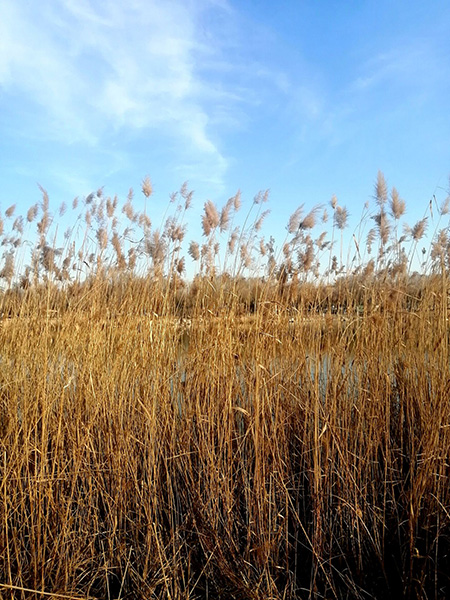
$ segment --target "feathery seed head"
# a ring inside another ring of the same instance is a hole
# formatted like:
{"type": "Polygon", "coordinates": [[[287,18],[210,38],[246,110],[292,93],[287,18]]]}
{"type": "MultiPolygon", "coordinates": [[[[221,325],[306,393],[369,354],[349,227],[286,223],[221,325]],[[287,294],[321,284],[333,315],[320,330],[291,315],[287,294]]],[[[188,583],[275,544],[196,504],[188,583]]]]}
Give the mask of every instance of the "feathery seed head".
{"type": "Polygon", "coordinates": [[[5,262],[0,272],[0,277],[6,280],[10,284],[14,274],[14,255],[11,251],[5,255],[5,262]]]}
{"type": "Polygon", "coordinates": [[[376,199],[378,205],[383,206],[387,202],[388,196],[388,190],[386,182],[384,175],[381,171],[378,171],[377,180],[375,187],[376,199]]]}
{"type": "Polygon", "coordinates": [[[258,193],[254,198],[253,202],[255,203],[253,204],[261,204],[267,202],[269,197],[269,190],[265,190],[264,192],[262,191],[258,192],[258,193]]]}
{"type": "Polygon", "coordinates": [[[297,232],[299,228],[302,212],[303,214],[303,206],[305,205],[300,205],[292,214],[289,219],[287,229],[289,234],[293,234],[297,232]]]}
{"type": "Polygon", "coordinates": [[[56,255],[55,251],[51,246],[45,245],[42,249],[41,258],[41,262],[45,270],[49,272],[54,270],[56,265],[55,264],[55,255],[56,255]]]}
{"type": "Polygon", "coordinates": [[[325,230],[324,232],[322,232],[315,242],[317,247],[320,249],[318,250],[323,250],[325,247],[325,240],[327,233],[325,230]]]}
{"type": "Polygon", "coordinates": [[[256,232],[259,232],[265,219],[270,212],[270,210],[265,210],[260,216],[256,222],[254,227],[256,232]]]}
{"type": "Polygon", "coordinates": [[[149,198],[153,192],[153,189],[151,181],[149,177],[150,176],[146,176],[142,183],[142,192],[146,198],[149,198]]]}
{"type": "Polygon", "coordinates": [[[379,210],[381,211],[373,217],[376,223],[378,228],[379,236],[383,245],[387,243],[389,237],[390,229],[390,225],[389,220],[385,211],[383,207],[379,210]]]}
{"type": "Polygon", "coordinates": [[[44,211],[48,211],[49,205],[49,197],[47,192],[42,186],[38,184],[38,186],[42,194],[42,210],[44,211]]]}
{"type": "Polygon", "coordinates": [[[151,258],[156,266],[160,266],[164,261],[166,248],[166,243],[159,231],[154,231],[151,236],[149,249],[151,258]]]}
{"type": "Polygon", "coordinates": [[[440,215],[443,216],[449,213],[450,211],[450,195],[449,195],[442,204],[440,208],[440,215]]]}
{"type": "Polygon", "coordinates": [[[189,254],[194,261],[198,261],[200,257],[200,250],[199,245],[196,241],[191,241],[188,251],[189,254]]]}
{"type": "Polygon", "coordinates": [[[222,209],[220,215],[220,223],[219,221],[220,228],[220,232],[222,232],[226,231],[229,225],[230,221],[230,217],[231,203],[227,202],[225,206],[222,209]]]}
{"type": "Polygon", "coordinates": [[[398,220],[405,212],[406,205],[404,200],[400,198],[398,192],[394,186],[391,193],[391,201],[390,205],[391,209],[391,213],[395,220],[398,220]]]}
{"type": "Polygon", "coordinates": [[[149,217],[146,214],[142,213],[139,216],[139,220],[138,222],[140,227],[141,227],[148,230],[151,228],[151,221],[149,217]]]}
{"type": "Polygon", "coordinates": [[[13,205],[11,205],[5,212],[6,217],[10,218],[11,217],[13,216],[16,206],[15,204],[13,205]]]}
{"type": "Polygon", "coordinates": [[[115,208],[111,199],[111,198],[108,197],[106,201],[106,211],[108,218],[112,218],[113,217],[115,208]]]}
{"type": "Polygon", "coordinates": [[[259,244],[259,249],[261,256],[265,256],[267,252],[267,249],[264,240],[264,238],[261,238],[259,244]]]}
{"type": "Polygon", "coordinates": [[[132,204],[132,199],[129,195],[126,202],[123,207],[122,211],[130,221],[133,221],[135,217],[134,210],[132,204]]]}
{"type": "Polygon", "coordinates": [[[241,205],[241,192],[239,189],[233,198],[232,198],[234,209],[236,212],[240,209],[241,205]]]}
{"type": "Polygon", "coordinates": [[[48,212],[44,210],[44,212],[41,219],[37,225],[37,227],[39,234],[44,235],[47,231],[50,225],[50,217],[48,212]]]}
{"type": "Polygon", "coordinates": [[[204,208],[204,214],[202,217],[202,222],[203,232],[205,236],[209,236],[212,231],[218,226],[220,222],[220,218],[217,209],[212,201],[209,200],[205,203],[204,208]]]}
{"type": "Polygon", "coordinates": [[[108,242],[108,237],[106,229],[103,227],[98,230],[96,234],[100,247],[101,250],[105,250],[107,246],[108,242]]]}
{"type": "Polygon", "coordinates": [[[250,268],[252,263],[250,252],[249,254],[248,244],[243,244],[241,245],[240,252],[240,256],[244,267],[246,268],[250,268]]]}
{"type": "Polygon", "coordinates": [[[334,222],[338,229],[342,230],[346,227],[349,214],[347,208],[339,206],[336,206],[333,218],[334,222]]]}
{"type": "Polygon", "coordinates": [[[14,221],[12,229],[16,231],[20,234],[23,234],[23,218],[22,216],[18,216],[14,221]]]}
{"type": "Polygon", "coordinates": [[[419,241],[424,235],[426,230],[428,217],[426,217],[416,223],[411,230],[411,235],[414,241],[419,241]]]}
{"type": "Polygon", "coordinates": [[[185,259],[186,258],[182,257],[176,260],[176,270],[179,275],[181,275],[184,273],[185,269],[185,259]]]}
{"type": "Polygon", "coordinates": [[[136,265],[137,259],[137,257],[136,252],[134,248],[130,248],[128,251],[128,270],[133,271],[136,265]]]}
{"type": "Polygon", "coordinates": [[[299,228],[305,230],[314,228],[316,224],[316,216],[317,212],[319,209],[318,205],[312,209],[302,220],[299,225],[299,228]]]}
{"type": "Polygon", "coordinates": [[[180,193],[185,202],[184,209],[187,210],[189,209],[192,203],[193,193],[193,191],[188,189],[188,185],[187,182],[184,182],[181,188],[180,193]]]}
{"type": "Polygon", "coordinates": [[[35,204],[28,209],[27,214],[27,220],[30,224],[36,217],[38,212],[38,204],[35,204]]]}
{"type": "Polygon", "coordinates": [[[236,243],[238,239],[239,233],[239,228],[235,228],[228,242],[228,245],[229,251],[232,255],[234,252],[236,243]]]}
{"type": "Polygon", "coordinates": [[[441,229],[438,234],[436,240],[432,243],[431,256],[432,260],[436,261],[438,258],[441,263],[445,253],[448,246],[448,235],[445,229],[441,229]]]}
{"type": "Polygon", "coordinates": [[[372,247],[374,240],[375,242],[376,233],[375,229],[371,229],[368,233],[366,241],[366,242],[367,251],[370,255],[372,247]]]}

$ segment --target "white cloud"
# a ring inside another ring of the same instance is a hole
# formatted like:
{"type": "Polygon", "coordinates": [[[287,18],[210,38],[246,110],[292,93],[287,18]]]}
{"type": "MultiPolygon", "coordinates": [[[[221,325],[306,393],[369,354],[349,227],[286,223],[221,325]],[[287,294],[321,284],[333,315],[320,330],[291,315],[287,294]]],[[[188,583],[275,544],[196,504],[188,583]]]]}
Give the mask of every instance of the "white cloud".
{"type": "Polygon", "coordinates": [[[149,130],[172,139],[182,154],[188,154],[194,161],[207,154],[210,170],[215,156],[217,172],[223,172],[225,160],[209,129],[211,115],[214,111],[214,100],[203,94],[206,84],[198,72],[198,64],[204,54],[213,54],[214,50],[202,46],[198,25],[199,11],[190,9],[181,1],[154,2],[143,0],[133,0],[123,4],[115,1],[62,0],[58,3],[48,0],[32,5],[26,5],[10,0],[0,0],[0,91],[17,93],[21,100],[36,105],[38,135],[64,142],[84,142],[101,145],[103,133],[122,129],[149,130]]]}
{"type": "Polygon", "coordinates": [[[394,45],[384,51],[379,53],[362,65],[362,74],[356,78],[350,89],[353,93],[362,94],[371,94],[375,92],[388,93],[394,90],[403,92],[403,100],[416,99],[420,101],[435,94],[447,80],[448,70],[446,57],[441,55],[439,48],[435,46],[432,39],[413,39],[409,44],[394,45]]]}
{"type": "Polygon", "coordinates": [[[0,0],[0,88],[15,95],[36,113],[23,127],[24,134],[35,139],[57,140],[65,145],[72,143],[87,144],[93,149],[109,145],[109,151],[118,156],[125,151],[120,145],[120,139],[151,140],[170,146],[173,162],[206,181],[217,182],[216,190],[223,189],[229,159],[225,150],[226,133],[248,128],[255,119],[276,117],[281,109],[303,123],[315,123],[323,110],[321,91],[310,79],[308,70],[300,69],[300,79],[268,58],[267,48],[273,41],[270,31],[254,22],[249,34],[249,23],[224,0],[129,0],[125,3],[114,0],[42,0],[38,3],[21,3],[14,0],[0,0]]]}
{"type": "Polygon", "coordinates": [[[18,98],[17,113],[22,103],[35,107],[37,128],[41,135],[46,134],[50,136],[64,135],[67,142],[81,137],[92,143],[93,137],[89,130],[81,112],[75,108],[86,91],[86,83],[71,61],[66,48],[57,38],[53,38],[46,33],[45,23],[40,22],[35,14],[26,15],[23,11],[24,5],[3,0],[1,7],[0,39],[2,39],[0,77],[0,86],[5,94],[12,93],[18,98]]]}
{"type": "MultiPolygon", "coordinates": [[[[394,40],[375,50],[370,58],[362,59],[360,64],[356,64],[348,74],[352,78],[348,84],[345,79],[330,89],[317,109],[317,113],[320,117],[319,127],[315,129],[314,134],[322,136],[330,148],[341,146],[352,147],[363,136],[370,140],[378,129],[386,128],[395,123],[396,132],[400,133],[404,127],[407,129],[421,111],[429,111],[434,102],[440,103],[440,98],[445,97],[450,74],[445,54],[446,50],[425,34],[420,38],[415,37],[408,40],[394,40]]],[[[315,115],[314,104],[315,98],[311,96],[311,114],[315,115]]],[[[307,107],[309,97],[307,88],[303,99],[307,107]]]]}

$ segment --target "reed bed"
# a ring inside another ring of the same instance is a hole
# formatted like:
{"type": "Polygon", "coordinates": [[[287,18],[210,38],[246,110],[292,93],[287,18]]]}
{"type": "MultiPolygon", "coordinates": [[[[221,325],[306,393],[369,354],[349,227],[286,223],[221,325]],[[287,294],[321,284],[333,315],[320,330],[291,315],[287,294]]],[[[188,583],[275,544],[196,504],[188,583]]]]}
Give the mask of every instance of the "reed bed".
{"type": "MultiPolygon", "coordinates": [[[[118,201],[98,194],[81,202],[85,232],[77,248],[69,234],[57,248],[47,196],[17,224],[12,207],[5,212],[2,309],[0,333],[0,596],[5,598],[280,599],[327,598],[446,598],[450,596],[450,402],[448,300],[449,284],[448,202],[429,208],[437,223],[420,275],[412,270],[429,215],[399,236],[405,204],[379,173],[375,188],[375,212],[364,211],[362,223],[373,217],[374,229],[352,240],[352,253],[344,266],[343,232],[349,214],[334,197],[327,209],[333,211],[328,236],[311,237],[324,207],[296,211],[288,221],[286,242],[278,250],[261,236],[266,194],[256,196],[249,217],[238,220],[241,198],[236,194],[220,212],[211,202],[204,205],[202,243],[185,244],[185,216],[193,197],[185,185],[174,199],[174,213],[155,231],[147,214],[136,214],[131,193],[118,220],[118,201]],[[190,283],[183,276],[187,258],[198,264],[196,277],[190,283]],[[37,223],[36,239],[27,255],[22,244],[37,223]],[[125,234],[124,220],[137,231],[125,234]]],[[[153,192],[148,178],[142,186],[147,199],[153,192]]]]}

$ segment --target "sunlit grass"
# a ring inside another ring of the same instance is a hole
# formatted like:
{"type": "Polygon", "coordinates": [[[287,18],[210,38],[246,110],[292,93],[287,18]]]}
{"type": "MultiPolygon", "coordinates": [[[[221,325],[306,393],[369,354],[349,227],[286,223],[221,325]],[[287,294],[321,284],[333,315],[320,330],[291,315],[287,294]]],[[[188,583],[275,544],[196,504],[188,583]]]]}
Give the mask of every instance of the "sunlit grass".
{"type": "MultiPolygon", "coordinates": [[[[47,196],[21,220],[11,206],[5,213],[2,312],[0,335],[0,596],[7,598],[87,598],[444,598],[449,595],[450,507],[449,465],[450,437],[448,302],[449,245],[446,203],[432,209],[439,224],[426,253],[422,276],[412,272],[427,220],[399,232],[404,206],[394,189],[390,196],[380,173],[375,190],[377,207],[368,240],[351,239],[355,259],[343,264],[346,209],[331,201],[330,231],[311,236],[319,221],[327,223],[323,207],[296,211],[288,221],[286,240],[279,250],[262,236],[265,194],[257,195],[247,218],[239,219],[240,195],[233,196],[222,210],[207,202],[202,220],[203,238],[184,251],[186,216],[193,196],[184,186],[173,203],[173,215],[165,218],[162,230],[153,230],[149,214],[136,212],[130,194],[118,219],[118,202],[98,194],[84,200],[84,233],[76,245],[68,232],[62,247],[53,244],[55,220],[47,196]],[[183,278],[187,259],[196,262],[198,275],[191,283],[183,278]],[[25,240],[35,222],[38,233],[27,254],[25,240]]],[[[144,180],[143,193],[151,197],[151,182],[144,180]]]]}

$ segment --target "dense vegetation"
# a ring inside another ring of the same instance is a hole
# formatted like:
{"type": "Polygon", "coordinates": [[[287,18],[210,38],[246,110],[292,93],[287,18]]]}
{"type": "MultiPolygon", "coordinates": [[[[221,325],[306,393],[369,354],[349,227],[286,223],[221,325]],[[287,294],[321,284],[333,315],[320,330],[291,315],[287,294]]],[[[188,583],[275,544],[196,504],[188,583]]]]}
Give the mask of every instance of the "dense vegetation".
{"type": "MultiPolygon", "coordinates": [[[[101,190],[83,200],[83,234],[79,236],[80,217],[59,246],[47,195],[22,218],[10,206],[1,227],[3,246],[0,346],[0,596],[7,598],[257,598],[445,598],[450,596],[450,400],[448,303],[450,255],[447,200],[439,207],[432,201],[423,220],[399,232],[406,206],[394,189],[389,193],[381,172],[375,187],[376,210],[364,209],[362,223],[375,223],[364,239],[356,231],[349,259],[343,243],[348,211],[332,198],[330,232],[311,237],[318,221],[327,223],[323,207],[297,211],[289,218],[286,240],[279,250],[261,235],[266,194],[256,196],[248,218],[239,222],[240,195],[233,196],[221,211],[207,201],[202,219],[204,241],[188,245],[189,259],[198,265],[195,278],[185,281],[185,216],[193,197],[185,186],[173,199],[174,212],[155,230],[146,211],[136,213],[130,193],[119,220],[117,199],[104,198],[101,190]],[[436,228],[423,255],[420,275],[414,272],[418,246],[432,217],[436,228]],[[33,223],[37,223],[36,241],[29,245],[33,223]]],[[[142,184],[146,199],[152,195],[150,180],[142,184]]]]}

